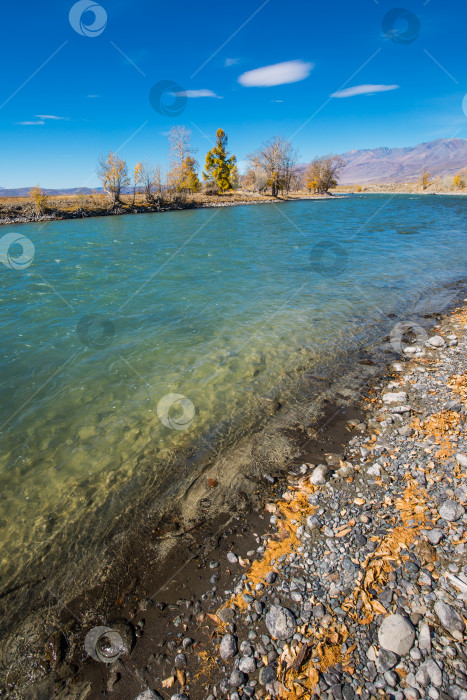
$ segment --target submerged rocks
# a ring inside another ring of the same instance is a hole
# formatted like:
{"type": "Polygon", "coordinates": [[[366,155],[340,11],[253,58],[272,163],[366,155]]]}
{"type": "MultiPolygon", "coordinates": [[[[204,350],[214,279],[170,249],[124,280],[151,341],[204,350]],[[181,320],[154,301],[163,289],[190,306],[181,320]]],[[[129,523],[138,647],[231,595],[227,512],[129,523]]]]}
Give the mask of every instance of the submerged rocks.
{"type": "Polygon", "coordinates": [[[460,641],[462,640],[465,627],[463,619],[455,609],[443,601],[437,601],[434,606],[434,610],[444,628],[456,639],[460,641]]]}
{"type": "Polygon", "coordinates": [[[265,621],[269,634],[276,639],[283,640],[290,638],[294,634],[296,624],[294,615],[290,610],[284,607],[273,605],[266,615],[265,621]]]}
{"type": "Polygon", "coordinates": [[[378,639],[381,647],[384,649],[400,656],[405,656],[409,652],[413,645],[415,640],[415,629],[409,619],[399,614],[392,614],[385,618],[378,632],[378,639]]]}

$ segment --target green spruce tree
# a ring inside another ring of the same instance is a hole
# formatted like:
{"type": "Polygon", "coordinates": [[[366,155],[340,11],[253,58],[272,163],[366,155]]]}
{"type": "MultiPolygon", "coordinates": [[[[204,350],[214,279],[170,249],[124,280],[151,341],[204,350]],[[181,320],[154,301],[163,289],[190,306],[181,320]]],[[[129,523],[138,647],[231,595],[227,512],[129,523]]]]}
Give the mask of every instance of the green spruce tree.
{"type": "Polygon", "coordinates": [[[203,174],[203,179],[214,183],[220,195],[227,190],[232,189],[232,175],[236,166],[236,157],[233,155],[229,157],[227,150],[228,137],[222,129],[219,129],[216,134],[216,146],[208,152],[206,156],[205,171],[203,174]]]}

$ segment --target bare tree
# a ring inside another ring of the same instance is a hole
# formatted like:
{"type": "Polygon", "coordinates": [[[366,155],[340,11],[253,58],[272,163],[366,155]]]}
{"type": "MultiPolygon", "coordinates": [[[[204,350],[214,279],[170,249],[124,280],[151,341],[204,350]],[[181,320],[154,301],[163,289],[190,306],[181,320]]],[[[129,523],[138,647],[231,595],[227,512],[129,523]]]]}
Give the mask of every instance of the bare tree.
{"type": "Polygon", "coordinates": [[[130,180],[128,176],[128,170],[126,162],[122,160],[111,151],[108,156],[99,158],[97,170],[97,174],[102,183],[104,191],[108,194],[111,199],[112,206],[114,206],[119,202],[122,189],[130,185],[130,180]]]}
{"type": "Polygon", "coordinates": [[[268,185],[268,177],[265,170],[260,167],[251,167],[247,172],[242,178],[241,183],[244,189],[259,193],[263,193],[268,185]]]}
{"type": "Polygon", "coordinates": [[[338,172],[345,166],[345,162],[338,156],[329,154],[313,160],[309,165],[305,174],[305,182],[307,189],[316,193],[323,194],[328,193],[330,189],[336,186],[338,182],[338,172]]]}
{"type": "Polygon", "coordinates": [[[171,128],[168,136],[169,144],[169,152],[170,168],[167,177],[169,186],[179,192],[182,188],[182,182],[184,178],[184,170],[185,164],[188,158],[193,158],[196,151],[191,144],[191,130],[184,126],[175,126],[171,128]]]}
{"type": "Polygon", "coordinates": [[[160,199],[162,195],[162,179],[160,166],[156,164],[152,169],[148,164],[143,164],[141,170],[141,174],[140,178],[141,188],[147,203],[153,203],[155,195],[160,199]]]}
{"type": "Polygon", "coordinates": [[[253,170],[261,169],[265,171],[268,179],[267,184],[271,189],[272,196],[277,196],[279,192],[284,192],[288,194],[291,188],[292,182],[298,159],[298,152],[292,146],[289,140],[279,135],[266,143],[257,151],[248,156],[253,170]]]}

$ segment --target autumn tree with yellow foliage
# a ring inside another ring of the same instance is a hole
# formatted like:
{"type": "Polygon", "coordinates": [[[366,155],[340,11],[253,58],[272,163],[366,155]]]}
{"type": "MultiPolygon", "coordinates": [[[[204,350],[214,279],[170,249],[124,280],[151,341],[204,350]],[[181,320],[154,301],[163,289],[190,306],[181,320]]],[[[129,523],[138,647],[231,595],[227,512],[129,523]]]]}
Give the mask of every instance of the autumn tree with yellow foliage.
{"type": "Polygon", "coordinates": [[[103,189],[110,196],[112,207],[119,203],[122,189],[130,185],[130,179],[128,175],[128,170],[126,162],[121,159],[111,151],[107,157],[101,157],[98,162],[97,174],[102,183],[103,189]]]}
{"type": "Polygon", "coordinates": [[[418,183],[421,188],[421,189],[426,190],[430,184],[430,180],[431,176],[430,172],[426,169],[425,169],[420,176],[419,181],[418,183]]]}
{"type": "Polygon", "coordinates": [[[197,173],[198,165],[195,159],[191,156],[187,156],[181,167],[180,178],[178,185],[181,191],[187,191],[191,193],[200,192],[201,186],[197,173]]]}
{"type": "Polygon", "coordinates": [[[464,189],[465,187],[465,181],[462,176],[461,173],[459,173],[453,177],[453,187],[456,189],[464,189]]]}
{"type": "Polygon", "coordinates": [[[41,189],[39,185],[37,185],[29,190],[29,194],[34,204],[35,209],[38,214],[44,214],[47,210],[48,198],[44,190],[41,189]]]}
{"type": "Polygon", "coordinates": [[[308,190],[318,194],[327,194],[331,188],[337,187],[338,181],[338,175],[340,170],[344,167],[345,163],[339,156],[331,155],[327,155],[319,158],[315,158],[309,165],[305,173],[305,185],[308,190]]]}

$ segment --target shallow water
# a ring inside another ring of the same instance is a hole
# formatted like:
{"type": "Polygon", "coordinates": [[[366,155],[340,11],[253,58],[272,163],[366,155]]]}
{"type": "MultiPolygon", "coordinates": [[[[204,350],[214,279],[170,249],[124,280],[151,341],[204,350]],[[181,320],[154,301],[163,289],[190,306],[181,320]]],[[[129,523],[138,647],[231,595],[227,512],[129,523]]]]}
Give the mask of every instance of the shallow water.
{"type": "MultiPolygon", "coordinates": [[[[1,421],[0,490],[1,584],[9,587],[32,560],[38,575],[45,554],[67,542],[75,553],[101,536],[129,499],[137,500],[139,484],[148,482],[156,497],[169,497],[188,476],[186,463],[178,467],[172,456],[196,443],[233,442],[262,416],[270,413],[273,400],[290,398],[299,373],[316,365],[332,366],[334,360],[419,309],[416,304],[430,291],[465,277],[467,254],[467,202],[463,197],[374,195],[327,200],[85,219],[2,227],[1,236],[15,232],[27,237],[36,249],[32,263],[19,270],[0,264],[2,353],[0,387],[1,421]]],[[[17,260],[22,248],[13,243],[9,253],[17,260]]],[[[63,567],[70,552],[63,551],[63,567]]]]}

